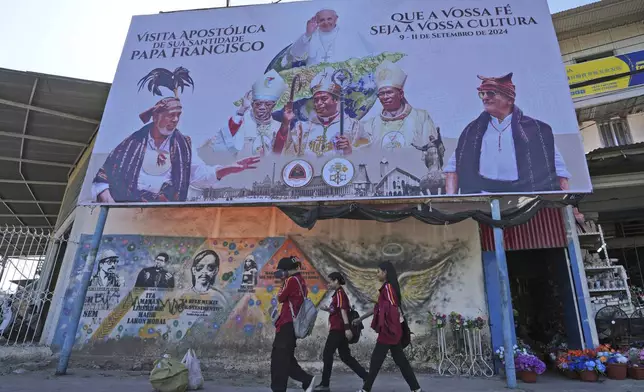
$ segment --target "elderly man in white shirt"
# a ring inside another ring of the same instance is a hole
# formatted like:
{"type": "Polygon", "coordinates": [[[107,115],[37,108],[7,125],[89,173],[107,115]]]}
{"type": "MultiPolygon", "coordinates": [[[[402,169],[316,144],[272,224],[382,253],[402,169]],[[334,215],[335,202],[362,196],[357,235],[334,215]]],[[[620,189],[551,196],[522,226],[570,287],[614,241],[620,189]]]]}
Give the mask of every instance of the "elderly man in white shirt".
{"type": "Polygon", "coordinates": [[[560,153],[556,147],[552,128],[544,122],[528,117],[515,104],[516,92],[511,73],[500,77],[478,77],[482,82],[478,89],[485,111],[466,127],[459,138],[457,148],[444,169],[446,176],[446,189],[448,194],[515,193],[535,193],[568,190],[568,181],[571,176],[560,153]]]}
{"type": "Polygon", "coordinates": [[[123,141],[110,153],[94,179],[92,186],[92,199],[102,203],[135,202],[179,202],[188,200],[188,192],[215,186],[225,176],[254,168],[259,159],[255,157],[244,158],[229,166],[209,166],[202,162],[193,162],[191,139],[180,132],[177,127],[182,111],[182,106],[179,98],[169,97],[160,100],[157,104],[140,115],[141,120],[146,124],[123,141]]]}

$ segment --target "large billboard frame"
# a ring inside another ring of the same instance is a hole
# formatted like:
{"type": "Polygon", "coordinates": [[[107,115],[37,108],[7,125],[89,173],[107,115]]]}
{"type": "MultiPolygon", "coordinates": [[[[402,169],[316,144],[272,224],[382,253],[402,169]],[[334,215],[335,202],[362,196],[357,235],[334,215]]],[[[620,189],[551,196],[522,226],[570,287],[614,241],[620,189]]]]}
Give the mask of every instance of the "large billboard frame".
{"type": "Polygon", "coordinates": [[[546,0],[527,5],[515,0],[507,4],[467,1],[456,7],[443,0],[424,2],[410,0],[361,13],[365,21],[345,22],[342,15],[360,10],[361,2],[326,1],[262,5],[178,12],[133,17],[79,201],[80,205],[140,206],[169,205],[253,205],[359,201],[410,201],[427,198],[453,198],[590,193],[592,188],[555,35],[546,0]],[[521,61],[492,59],[489,64],[473,67],[469,64],[429,66],[430,74],[422,74],[423,63],[436,54],[466,62],[463,52],[477,47],[510,49],[524,38],[540,36],[538,56],[520,47],[514,50],[526,54],[521,61]],[[205,84],[207,89],[217,85],[231,94],[225,101],[235,110],[206,108],[206,96],[192,97],[205,84]],[[478,96],[478,109],[470,107],[468,116],[453,113],[449,106],[472,98],[450,98],[448,70],[454,73],[455,91],[478,96]],[[509,98],[513,103],[504,123],[487,110],[496,97],[509,98]],[[214,63],[232,80],[243,75],[243,82],[223,83],[203,70],[214,63]],[[202,128],[212,114],[216,116],[212,129],[182,135],[178,131],[188,121],[188,129],[202,128]],[[157,146],[153,130],[164,120],[171,135],[157,146]],[[234,23],[226,27],[213,27],[206,16],[219,15],[234,23]],[[537,82],[529,65],[531,60],[540,66],[548,80],[537,82]],[[499,133],[497,155],[483,136],[495,130],[499,133]],[[433,95],[410,90],[415,86],[446,86],[433,95]],[[295,27],[279,25],[269,15],[287,14],[295,27]],[[236,63],[243,61],[255,63],[252,73],[235,72],[236,63]],[[318,94],[336,98],[325,114],[324,103],[316,104],[318,94]],[[123,118],[125,112],[146,124],[135,133],[136,124],[123,118]],[[344,36],[344,46],[327,40],[329,32],[344,36]],[[500,154],[502,149],[513,150],[511,159],[500,154]],[[403,125],[393,132],[390,126],[400,119],[403,125]],[[435,95],[453,102],[443,107],[435,95]],[[174,26],[161,33],[152,26],[174,26]],[[266,122],[256,121],[269,107],[266,122]],[[398,98],[398,114],[389,107],[398,98]],[[328,128],[335,135],[324,139],[328,128]],[[100,198],[107,189],[111,198],[100,198]],[[512,136],[500,136],[508,128],[512,136]],[[385,113],[395,113],[392,119],[385,118],[385,113]],[[322,122],[335,116],[327,126],[322,122]],[[225,55],[216,51],[236,51],[225,55]]]}

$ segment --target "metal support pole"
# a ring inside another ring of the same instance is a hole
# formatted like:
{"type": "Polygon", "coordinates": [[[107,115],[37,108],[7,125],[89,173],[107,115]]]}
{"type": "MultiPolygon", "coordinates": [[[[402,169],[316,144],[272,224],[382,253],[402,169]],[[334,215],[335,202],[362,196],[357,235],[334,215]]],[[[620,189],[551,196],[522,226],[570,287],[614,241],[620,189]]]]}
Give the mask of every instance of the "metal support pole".
{"type": "Polygon", "coordinates": [[[80,287],[74,299],[70,321],[70,330],[64,340],[58,365],[56,371],[56,375],[65,375],[67,370],[68,364],[75,341],[78,327],[84,305],[87,292],[90,282],[102,236],[108,214],[108,206],[101,206],[97,222],[91,243],[90,251],[86,259],[82,275],[80,287]]]}
{"type": "Polygon", "coordinates": [[[595,324],[593,308],[591,302],[584,266],[583,257],[579,241],[573,207],[569,205],[562,210],[562,215],[566,231],[568,246],[568,252],[570,264],[570,273],[574,284],[572,288],[577,306],[578,315],[582,332],[582,349],[596,347],[599,343],[595,324]]]}
{"type": "MultiPolygon", "coordinates": [[[[513,335],[511,322],[512,318],[512,305],[511,296],[508,287],[509,278],[505,251],[503,239],[503,229],[495,226],[493,229],[496,261],[499,278],[499,284],[501,293],[502,326],[505,356],[505,367],[507,387],[513,389],[517,387],[516,374],[513,353],[513,335]]],[[[493,199],[491,205],[492,218],[500,221],[501,217],[500,203],[499,199],[493,199]]]]}

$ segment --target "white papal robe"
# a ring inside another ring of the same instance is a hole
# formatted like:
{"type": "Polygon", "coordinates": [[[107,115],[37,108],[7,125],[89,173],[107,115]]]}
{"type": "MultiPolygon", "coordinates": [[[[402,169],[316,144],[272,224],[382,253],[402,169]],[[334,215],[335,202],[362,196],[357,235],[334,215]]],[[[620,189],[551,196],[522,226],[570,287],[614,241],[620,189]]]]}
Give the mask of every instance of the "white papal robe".
{"type": "Polygon", "coordinates": [[[289,55],[284,57],[282,61],[282,66],[287,66],[288,61],[305,61],[307,66],[316,65],[322,63],[331,63],[345,61],[351,58],[362,58],[374,54],[374,48],[358,33],[345,31],[336,26],[331,32],[322,32],[317,30],[310,36],[304,34],[297,40],[293,43],[288,52],[289,55]]]}
{"type": "Polygon", "coordinates": [[[412,108],[411,105],[407,104],[404,111],[399,115],[395,117],[389,117],[384,114],[369,119],[364,122],[365,131],[372,136],[372,146],[379,147],[386,151],[391,151],[403,148],[411,148],[413,144],[419,147],[427,145],[430,141],[430,137],[438,138],[435,125],[427,111],[420,109],[412,108]]]}

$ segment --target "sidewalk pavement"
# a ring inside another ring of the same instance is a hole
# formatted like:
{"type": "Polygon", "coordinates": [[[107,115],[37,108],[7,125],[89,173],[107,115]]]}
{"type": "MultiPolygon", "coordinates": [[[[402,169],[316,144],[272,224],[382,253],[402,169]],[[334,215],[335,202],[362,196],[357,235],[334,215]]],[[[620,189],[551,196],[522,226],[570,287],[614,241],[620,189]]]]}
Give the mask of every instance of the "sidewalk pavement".
{"type": "MultiPolygon", "coordinates": [[[[0,391],[25,392],[153,392],[146,375],[124,372],[74,369],[70,371],[70,375],[59,377],[54,376],[52,371],[38,371],[0,376],[0,391]]],[[[604,380],[596,383],[583,383],[577,380],[569,380],[555,374],[540,376],[537,384],[524,384],[520,382],[517,391],[532,392],[596,392],[603,391],[638,392],[644,391],[644,381],[627,380],[623,381],[604,380]]],[[[478,391],[500,392],[507,391],[504,380],[498,377],[490,379],[451,377],[442,377],[434,375],[418,374],[419,382],[425,391],[457,391],[461,392],[478,391]]],[[[207,380],[203,392],[270,392],[264,380],[250,379],[244,380],[244,376],[232,378],[228,375],[224,380],[207,380]]],[[[377,379],[373,389],[374,392],[401,392],[409,389],[400,375],[395,373],[381,373],[377,379]]],[[[354,374],[333,373],[332,384],[332,392],[354,392],[362,385],[354,374]]],[[[297,388],[293,388],[288,391],[302,391],[297,388]]]]}

